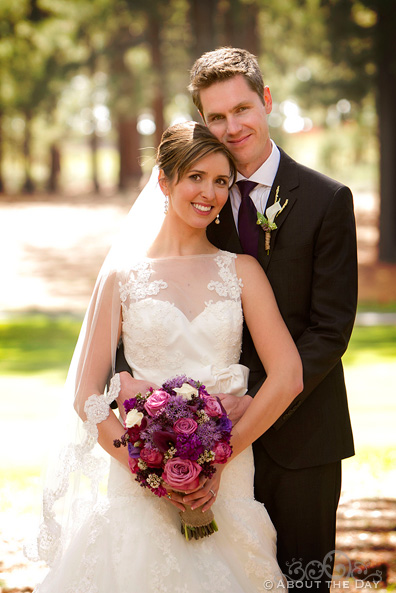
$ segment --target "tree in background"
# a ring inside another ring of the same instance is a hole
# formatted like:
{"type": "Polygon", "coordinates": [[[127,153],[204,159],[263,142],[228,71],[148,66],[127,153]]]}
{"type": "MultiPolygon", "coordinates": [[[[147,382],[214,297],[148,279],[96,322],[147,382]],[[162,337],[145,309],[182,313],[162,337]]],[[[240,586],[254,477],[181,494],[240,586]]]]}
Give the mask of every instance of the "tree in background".
{"type": "MultiPolygon", "coordinates": [[[[380,191],[381,199],[379,256],[382,261],[396,262],[396,126],[396,14],[394,2],[383,0],[377,6],[377,22],[375,28],[375,50],[377,58],[377,106],[379,118],[380,158],[380,191]]],[[[373,0],[370,4],[374,5],[373,0]]]]}
{"type": "MultiPolygon", "coordinates": [[[[393,0],[280,0],[275,3],[271,0],[170,0],[166,3],[161,0],[26,0],[16,3],[12,0],[3,0],[0,9],[0,124],[16,115],[24,117],[25,190],[32,189],[33,181],[30,169],[32,125],[39,115],[51,129],[62,92],[69,87],[73,77],[83,76],[90,84],[89,102],[83,109],[93,113],[89,137],[91,152],[93,186],[99,191],[100,173],[97,156],[101,141],[95,117],[95,96],[105,88],[113,127],[112,138],[119,149],[119,188],[126,189],[141,177],[142,148],[150,141],[154,152],[164,128],[177,116],[198,117],[186,92],[189,68],[195,59],[204,52],[223,45],[243,46],[257,55],[266,81],[270,83],[274,98],[299,97],[301,104],[317,115],[317,127],[326,126],[326,112],[341,102],[352,105],[350,113],[342,112],[340,121],[355,122],[355,164],[359,164],[366,151],[361,122],[371,102],[377,108],[380,149],[380,182],[381,204],[380,231],[380,258],[385,261],[396,261],[396,112],[396,38],[394,34],[396,15],[393,0]],[[136,127],[143,112],[155,121],[155,133],[143,141],[136,127]]],[[[334,169],[343,157],[339,147],[340,137],[334,133],[334,145],[329,144],[323,153],[334,169]]],[[[287,133],[275,126],[271,131],[275,140],[287,145],[287,133]]],[[[2,185],[2,135],[0,130],[0,190],[2,185]]],[[[55,160],[49,186],[54,188],[55,160]]],[[[55,142],[52,137],[47,149],[55,142]]]]}
{"type": "MultiPolygon", "coordinates": [[[[374,97],[378,119],[380,196],[380,232],[379,257],[384,262],[396,262],[396,76],[396,13],[394,0],[304,0],[295,4],[299,11],[303,10],[305,17],[305,25],[310,34],[302,38],[302,47],[306,49],[307,56],[320,58],[321,68],[315,69],[311,80],[304,84],[304,99],[305,103],[330,105],[343,97],[361,107],[370,97],[374,97]]],[[[360,138],[360,144],[364,144],[364,139],[360,138]]]]}
{"type": "MultiPolygon", "coordinates": [[[[29,0],[18,4],[10,0],[4,0],[1,6],[0,65],[1,73],[0,104],[3,116],[11,120],[16,117],[23,119],[23,130],[22,151],[24,162],[24,178],[22,190],[27,193],[35,191],[35,181],[32,174],[32,154],[34,150],[34,124],[40,116],[50,128],[53,124],[58,100],[67,80],[68,73],[76,68],[74,46],[70,26],[61,19],[47,6],[42,7],[36,0],[29,0]]],[[[50,171],[53,166],[50,156],[56,154],[48,148],[50,171]]],[[[9,136],[8,141],[15,144],[15,140],[9,136]]],[[[56,146],[56,140],[52,139],[51,146],[56,146]]]]}

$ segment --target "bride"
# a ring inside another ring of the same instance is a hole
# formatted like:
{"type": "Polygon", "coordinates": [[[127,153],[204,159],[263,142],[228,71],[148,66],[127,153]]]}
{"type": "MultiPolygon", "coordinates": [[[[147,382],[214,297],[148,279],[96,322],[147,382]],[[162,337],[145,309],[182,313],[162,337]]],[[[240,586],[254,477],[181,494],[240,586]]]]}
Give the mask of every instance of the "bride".
{"type": "Polygon", "coordinates": [[[237,171],[229,151],[201,124],[189,122],[170,127],[164,134],[157,153],[159,191],[144,190],[131,211],[117,244],[112,248],[99,275],[76,348],[68,378],[74,397],[76,432],[59,459],[44,491],[43,518],[35,550],[30,549],[30,557],[43,558],[52,568],[35,593],[198,593],[202,591],[242,593],[287,589],[276,560],[276,532],[263,505],[254,500],[252,442],[267,430],[302,389],[302,367],[296,348],[284,324],[264,272],[254,258],[217,250],[206,238],[206,227],[216,219],[221,223],[221,211],[237,171]],[[159,498],[138,485],[129,469],[127,447],[114,448],[113,442],[125,432],[119,416],[112,409],[120,391],[119,374],[115,374],[107,390],[106,383],[114,368],[117,345],[122,338],[126,357],[135,378],[155,387],[180,374],[204,383],[210,394],[227,393],[243,396],[247,389],[248,369],[238,364],[241,348],[243,319],[247,324],[268,377],[232,432],[233,455],[210,479],[202,478],[198,489],[184,496],[170,491],[168,498],[159,498]],[[180,533],[179,511],[184,502],[207,511],[212,505],[219,531],[201,540],[186,541],[180,533]],[[158,194],[165,202],[166,215],[158,215],[158,194]],[[67,513],[62,502],[66,498],[70,501],[67,513]]]}

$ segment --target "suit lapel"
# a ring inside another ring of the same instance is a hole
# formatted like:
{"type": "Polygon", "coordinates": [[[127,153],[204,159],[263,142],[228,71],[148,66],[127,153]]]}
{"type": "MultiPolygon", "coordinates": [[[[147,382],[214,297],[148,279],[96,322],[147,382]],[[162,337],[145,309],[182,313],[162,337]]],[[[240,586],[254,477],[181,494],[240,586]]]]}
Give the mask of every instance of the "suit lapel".
{"type": "Polygon", "coordinates": [[[289,201],[283,211],[276,217],[275,222],[278,228],[271,232],[270,249],[268,255],[265,249],[265,235],[264,230],[261,234],[259,241],[259,250],[258,259],[264,270],[267,270],[273,252],[276,245],[277,236],[282,225],[291,211],[297,199],[296,192],[292,192],[299,184],[299,178],[298,174],[297,163],[286,154],[283,150],[279,148],[281,155],[280,161],[277,173],[274,180],[267,203],[266,209],[274,204],[277,188],[279,187],[278,198],[282,207],[287,200],[289,201]]]}

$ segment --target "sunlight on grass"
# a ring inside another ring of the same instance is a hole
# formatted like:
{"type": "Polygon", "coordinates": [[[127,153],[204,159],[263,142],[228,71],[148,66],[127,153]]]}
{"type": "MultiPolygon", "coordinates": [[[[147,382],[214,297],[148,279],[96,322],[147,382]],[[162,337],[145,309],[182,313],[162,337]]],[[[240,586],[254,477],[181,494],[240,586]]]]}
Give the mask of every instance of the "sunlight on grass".
{"type": "Polygon", "coordinates": [[[396,302],[392,301],[383,303],[379,303],[367,301],[358,304],[358,313],[363,312],[391,313],[396,313],[396,302]]]}
{"type": "Polygon", "coordinates": [[[16,317],[0,321],[0,373],[5,374],[20,374],[27,375],[50,370],[60,370],[66,372],[70,361],[81,325],[81,319],[69,316],[50,317],[36,314],[36,315],[16,317]]]}
{"type": "Polygon", "coordinates": [[[363,366],[367,364],[383,363],[388,362],[396,362],[396,326],[384,326],[362,327],[358,326],[354,328],[350,343],[347,351],[343,358],[343,362],[345,366],[363,366]]]}

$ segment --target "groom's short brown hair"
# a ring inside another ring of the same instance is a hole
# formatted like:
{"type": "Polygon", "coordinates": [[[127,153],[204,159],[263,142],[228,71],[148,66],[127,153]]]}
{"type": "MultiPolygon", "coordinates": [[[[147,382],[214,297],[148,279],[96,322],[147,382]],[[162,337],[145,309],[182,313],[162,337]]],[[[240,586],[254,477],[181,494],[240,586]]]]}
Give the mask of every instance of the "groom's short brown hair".
{"type": "Polygon", "coordinates": [[[200,91],[207,88],[217,82],[225,81],[238,75],[242,75],[252,90],[258,94],[264,104],[264,83],[261,71],[258,64],[256,56],[244,49],[229,47],[224,47],[205,53],[197,59],[190,71],[190,83],[188,88],[191,94],[194,103],[203,116],[203,110],[200,98],[200,91]]]}

